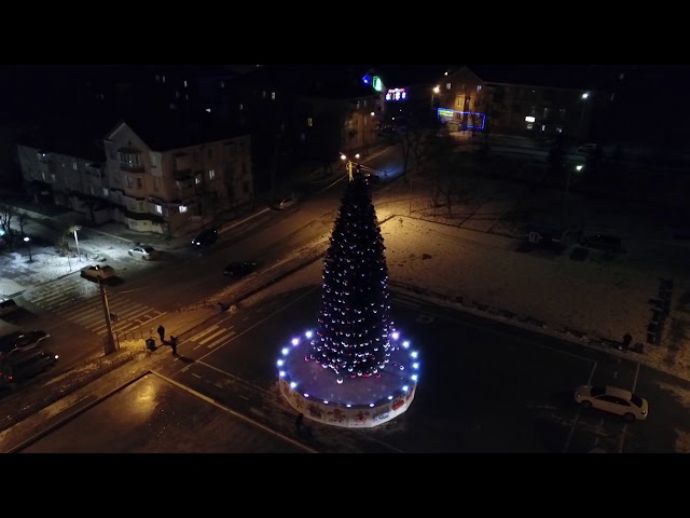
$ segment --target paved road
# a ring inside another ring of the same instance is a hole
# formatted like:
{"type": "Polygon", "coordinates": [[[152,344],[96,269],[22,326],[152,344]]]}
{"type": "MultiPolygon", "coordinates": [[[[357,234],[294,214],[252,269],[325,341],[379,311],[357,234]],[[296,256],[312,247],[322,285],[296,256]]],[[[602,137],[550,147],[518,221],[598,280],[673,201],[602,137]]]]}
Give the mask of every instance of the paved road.
{"type": "MultiPolygon", "coordinates": [[[[690,434],[689,398],[690,384],[640,366],[633,362],[612,360],[608,355],[397,296],[393,305],[395,318],[423,352],[422,380],[413,405],[404,417],[374,431],[357,433],[356,439],[369,446],[375,443],[381,451],[436,452],[681,452],[690,434]],[[579,409],[572,400],[572,388],[584,383],[613,384],[637,391],[650,400],[650,420],[629,425],[614,416],[579,409]]],[[[277,419],[282,404],[276,393],[274,361],[279,348],[289,337],[312,326],[320,298],[317,290],[302,290],[271,301],[248,313],[230,316],[208,327],[207,336],[222,329],[233,335],[224,340],[205,339],[200,328],[179,347],[187,361],[172,361],[165,371],[172,379],[257,418],[270,419],[274,425],[289,432],[291,422],[277,419]]],[[[342,452],[340,432],[314,425],[322,450],[342,452]]]]}
{"type": "Polygon", "coordinates": [[[154,375],[148,375],[94,406],[59,428],[26,448],[23,452],[30,453],[272,453],[295,453],[308,451],[297,443],[263,428],[185,389],[154,375]]]}

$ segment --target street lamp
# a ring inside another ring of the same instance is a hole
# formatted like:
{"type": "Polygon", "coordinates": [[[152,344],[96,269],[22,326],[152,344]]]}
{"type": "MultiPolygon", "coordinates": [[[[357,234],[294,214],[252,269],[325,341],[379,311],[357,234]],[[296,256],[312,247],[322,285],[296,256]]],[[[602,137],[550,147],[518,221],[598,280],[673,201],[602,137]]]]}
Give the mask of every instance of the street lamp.
{"type": "Polygon", "coordinates": [[[430,101],[431,103],[431,110],[435,109],[434,108],[434,97],[439,94],[441,90],[440,85],[437,85],[432,88],[432,93],[430,101]]]}
{"type": "Polygon", "coordinates": [[[29,236],[25,236],[23,239],[26,244],[27,242],[28,247],[29,257],[29,262],[33,262],[31,250],[31,240],[29,236]]]}
{"type": "Polygon", "coordinates": [[[97,276],[101,298],[103,306],[108,334],[107,339],[104,345],[104,351],[106,355],[116,351],[116,347],[113,334],[111,319],[111,314],[109,310],[109,304],[105,287],[102,282],[100,266],[96,265],[95,268],[97,272],[97,276]]]}
{"type": "Polygon", "coordinates": [[[77,250],[78,258],[80,258],[80,254],[78,238],[77,232],[82,228],[78,225],[73,225],[70,229],[73,233],[77,250]]]}
{"type": "MultiPolygon", "coordinates": [[[[341,161],[346,162],[346,168],[348,172],[348,176],[350,181],[354,180],[353,179],[353,173],[355,166],[359,167],[359,164],[349,159],[345,154],[341,153],[340,157],[341,161]]],[[[359,160],[361,155],[357,152],[354,156],[355,160],[359,160]]]]}

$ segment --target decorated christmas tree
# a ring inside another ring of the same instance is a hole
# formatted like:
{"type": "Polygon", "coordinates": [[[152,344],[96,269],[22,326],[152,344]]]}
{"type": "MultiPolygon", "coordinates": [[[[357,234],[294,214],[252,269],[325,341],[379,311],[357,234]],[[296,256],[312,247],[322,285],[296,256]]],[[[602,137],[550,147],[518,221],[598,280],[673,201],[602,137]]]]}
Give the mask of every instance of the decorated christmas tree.
{"type": "Polygon", "coordinates": [[[390,357],[389,330],[390,325],[389,314],[390,310],[388,284],[388,273],[384,253],[385,248],[366,180],[358,170],[349,181],[334,228],[324,263],[322,299],[318,320],[318,331],[312,342],[309,358],[334,371],[340,384],[347,378],[367,377],[374,375],[384,368],[390,357]]]}

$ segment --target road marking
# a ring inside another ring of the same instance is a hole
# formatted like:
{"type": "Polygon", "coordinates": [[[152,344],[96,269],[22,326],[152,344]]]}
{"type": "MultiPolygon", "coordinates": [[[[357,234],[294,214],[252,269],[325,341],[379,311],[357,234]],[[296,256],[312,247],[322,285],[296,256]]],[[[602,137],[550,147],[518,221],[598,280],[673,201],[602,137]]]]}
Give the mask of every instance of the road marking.
{"type": "Polygon", "coordinates": [[[218,328],[215,332],[208,334],[202,339],[197,340],[199,344],[205,345],[210,341],[212,341],[216,339],[221,335],[227,333],[227,329],[223,328],[218,328]]]}
{"type": "MultiPolygon", "coordinates": [[[[582,410],[582,407],[579,407],[565,443],[563,450],[563,453],[567,453],[571,442],[574,435],[575,429],[580,418],[582,410]]],[[[598,365],[599,364],[595,361],[590,372],[587,382],[587,385],[591,385],[594,373],[598,365]]]]}
{"type": "Polygon", "coordinates": [[[318,453],[318,451],[276,431],[249,417],[239,413],[225,406],[213,399],[197,391],[155,371],[150,372],[171,384],[203,400],[224,411],[275,436],[280,438],[299,448],[311,453],[318,453]]]}
{"type": "MultiPolygon", "coordinates": [[[[295,304],[318,289],[318,287],[313,287],[305,292],[304,294],[294,299],[283,307],[280,308],[258,321],[253,325],[245,329],[240,333],[231,338],[223,347],[247,333],[275,315],[290,306],[295,304]]],[[[210,351],[196,360],[197,362],[218,351],[220,349],[214,349],[216,350],[210,351]]],[[[230,319],[230,315],[219,322],[223,322],[230,319]]]]}
{"type": "Polygon", "coordinates": [[[235,333],[235,331],[231,331],[230,333],[222,335],[222,336],[207,345],[207,348],[211,349],[212,348],[217,346],[222,343],[222,342],[231,338],[235,333]]]}
{"type": "Polygon", "coordinates": [[[195,373],[191,373],[192,375],[193,376],[198,379],[202,379],[203,378],[199,375],[195,373]]]}
{"type": "Polygon", "coordinates": [[[188,341],[198,341],[199,338],[213,331],[219,327],[217,324],[215,324],[207,328],[188,339],[188,341]]]}
{"type": "MultiPolygon", "coordinates": [[[[628,423],[624,423],[619,439],[617,450],[618,453],[623,453],[624,444],[628,428],[628,423]]],[[[638,380],[640,369],[641,364],[637,362],[637,366],[631,390],[632,393],[635,393],[636,388],[638,380]]]]}

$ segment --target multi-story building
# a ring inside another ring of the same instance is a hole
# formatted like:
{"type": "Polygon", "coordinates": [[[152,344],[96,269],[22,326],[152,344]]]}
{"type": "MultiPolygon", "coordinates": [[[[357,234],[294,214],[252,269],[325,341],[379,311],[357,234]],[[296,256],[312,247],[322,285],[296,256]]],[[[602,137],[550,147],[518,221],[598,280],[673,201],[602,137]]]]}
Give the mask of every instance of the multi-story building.
{"type": "Polygon", "coordinates": [[[98,224],[111,220],[121,222],[133,230],[178,235],[202,226],[212,220],[218,212],[229,210],[242,211],[253,204],[253,186],[250,136],[219,127],[210,119],[197,124],[189,124],[178,118],[160,116],[152,119],[118,123],[104,138],[95,139],[68,132],[62,134],[62,138],[31,137],[18,145],[18,155],[26,189],[37,201],[59,205],[81,213],[87,221],[98,224]]]}
{"type": "Polygon", "coordinates": [[[98,140],[87,134],[80,132],[73,132],[64,128],[60,134],[46,132],[25,137],[17,146],[17,152],[26,191],[38,202],[50,203],[65,207],[82,214],[88,220],[95,223],[102,223],[111,219],[111,211],[112,205],[109,198],[109,185],[104,172],[104,156],[102,146],[98,140]]]}
{"type": "Polygon", "coordinates": [[[208,125],[174,127],[174,122],[168,121],[155,127],[145,123],[129,125],[126,121],[120,123],[105,137],[106,171],[109,183],[111,201],[116,204],[114,219],[123,222],[131,229],[178,235],[208,223],[219,211],[233,209],[242,210],[253,203],[253,188],[251,160],[251,145],[249,135],[239,135],[226,131],[209,132],[208,125]]]}

